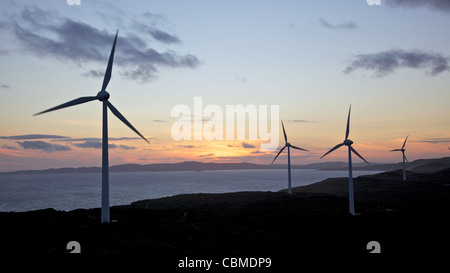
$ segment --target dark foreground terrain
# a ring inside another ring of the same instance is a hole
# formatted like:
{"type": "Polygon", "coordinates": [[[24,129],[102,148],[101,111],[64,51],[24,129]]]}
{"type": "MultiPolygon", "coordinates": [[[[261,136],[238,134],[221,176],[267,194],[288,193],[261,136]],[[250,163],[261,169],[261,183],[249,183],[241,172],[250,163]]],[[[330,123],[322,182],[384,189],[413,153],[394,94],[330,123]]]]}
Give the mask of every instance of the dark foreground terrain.
{"type": "MultiPolygon", "coordinates": [[[[100,224],[100,209],[80,209],[67,212],[50,209],[18,213],[0,212],[1,231],[0,236],[2,256],[22,256],[42,254],[68,254],[66,247],[69,241],[76,241],[80,243],[82,255],[93,254],[130,254],[134,257],[144,257],[146,263],[165,265],[169,268],[178,269],[179,260],[192,259],[212,259],[216,267],[233,266],[232,261],[239,261],[225,258],[271,258],[272,267],[282,264],[294,265],[306,261],[308,257],[348,257],[352,260],[369,257],[406,256],[450,256],[450,168],[430,174],[407,173],[408,181],[402,182],[401,170],[374,175],[362,176],[355,179],[355,204],[358,215],[352,217],[348,212],[348,178],[335,178],[307,186],[295,188],[293,196],[284,192],[243,192],[223,194],[190,194],[152,200],[139,201],[129,205],[111,208],[112,223],[100,224]],[[370,241],[377,241],[381,248],[381,254],[370,254],[367,245],[370,241]]],[[[252,261],[247,259],[247,269],[252,261]]]]}

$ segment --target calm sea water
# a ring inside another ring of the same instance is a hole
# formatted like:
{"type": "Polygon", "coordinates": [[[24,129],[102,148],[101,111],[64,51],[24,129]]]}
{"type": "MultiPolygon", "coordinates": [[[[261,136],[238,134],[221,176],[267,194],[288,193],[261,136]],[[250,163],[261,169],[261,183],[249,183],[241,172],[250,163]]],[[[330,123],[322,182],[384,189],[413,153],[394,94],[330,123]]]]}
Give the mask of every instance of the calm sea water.
{"type": "MultiPolygon", "coordinates": [[[[245,191],[278,191],[287,188],[287,170],[243,170],[209,171],[196,172],[192,171],[154,172],[134,172],[110,173],[110,206],[126,205],[132,202],[144,199],[152,199],[188,193],[219,193],[245,191]]],[[[93,208],[101,206],[101,173],[77,174],[71,174],[32,174],[0,175],[0,211],[25,211],[49,208],[53,208],[57,210],[71,210],[79,208],[93,208]]],[[[344,177],[348,176],[348,171],[323,171],[294,169],[292,173],[292,186],[295,187],[310,184],[334,177],[344,177]]],[[[378,171],[354,171],[354,176],[378,173],[378,171]]]]}

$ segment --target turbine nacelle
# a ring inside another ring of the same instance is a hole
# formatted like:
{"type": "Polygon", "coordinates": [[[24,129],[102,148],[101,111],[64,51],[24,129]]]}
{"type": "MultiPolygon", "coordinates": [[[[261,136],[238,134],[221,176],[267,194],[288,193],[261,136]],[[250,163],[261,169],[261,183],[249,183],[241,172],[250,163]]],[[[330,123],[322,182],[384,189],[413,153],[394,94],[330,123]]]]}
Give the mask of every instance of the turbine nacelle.
{"type": "Polygon", "coordinates": [[[347,146],[349,146],[353,144],[355,142],[351,141],[353,140],[347,139],[345,140],[344,140],[343,144],[347,146]]]}
{"type": "Polygon", "coordinates": [[[405,151],[406,151],[404,147],[405,147],[407,139],[408,139],[409,135],[407,135],[407,137],[405,139],[404,144],[403,142],[402,148],[398,149],[390,150],[391,151],[401,151],[403,154],[403,156],[405,151]]]}
{"type": "Polygon", "coordinates": [[[97,99],[101,101],[108,100],[110,98],[110,94],[107,91],[103,90],[101,91],[99,91],[96,97],[97,99]]]}

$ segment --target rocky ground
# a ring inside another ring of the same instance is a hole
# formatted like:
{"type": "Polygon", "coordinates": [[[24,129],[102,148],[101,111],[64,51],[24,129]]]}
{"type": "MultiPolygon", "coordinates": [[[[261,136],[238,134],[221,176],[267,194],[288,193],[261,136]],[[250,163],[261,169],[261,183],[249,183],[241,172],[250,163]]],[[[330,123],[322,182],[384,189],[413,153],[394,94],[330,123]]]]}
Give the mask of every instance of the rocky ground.
{"type": "MultiPolygon", "coordinates": [[[[271,258],[271,268],[283,264],[295,264],[309,257],[350,257],[354,259],[372,257],[366,245],[371,241],[378,241],[381,251],[378,256],[389,257],[413,255],[449,255],[450,237],[450,169],[445,169],[431,174],[407,173],[408,181],[404,182],[400,170],[373,175],[363,176],[355,179],[355,204],[357,215],[352,217],[348,212],[348,178],[336,178],[294,189],[294,194],[288,195],[286,191],[276,192],[244,192],[221,194],[190,194],[152,200],[142,200],[129,205],[111,208],[112,223],[100,224],[100,209],[80,209],[67,212],[50,209],[16,213],[0,212],[2,256],[22,256],[42,254],[65,254],[69,252],[66,248],[69,241],[79,241],[81,254],[128,254],[134,257],[145,257],[147,262],[164,264],[173,269],[179,268],[180,260],[213,260],[217,269],[232,265],[230,258],[271,258]]],[[[253,261],[247,259],[247,267],[253,261]]]]}

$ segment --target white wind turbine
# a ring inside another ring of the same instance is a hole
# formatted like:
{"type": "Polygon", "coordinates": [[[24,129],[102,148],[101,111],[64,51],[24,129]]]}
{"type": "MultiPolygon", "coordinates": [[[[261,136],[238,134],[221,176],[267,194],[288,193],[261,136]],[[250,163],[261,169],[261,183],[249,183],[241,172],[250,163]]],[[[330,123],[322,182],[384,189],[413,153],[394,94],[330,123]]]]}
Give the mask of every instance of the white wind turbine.
{"type": "Polygon", "coordinates": [[[351,152],[355,153],[355,154],[368,164],[370,164],[352,147],[353,141],[349,139],[348,140],[349,132],[349,128],[350,116],[351,106],[350,104],[347,122],[346,132],[345,139],[343,142],[337,145],[330,150],[321,157],[322,158],[326,156],[328,154],[344,145],[348,146],[348,160],[349,168],[348,166],[349,172],[349,203],[350,213],[355,216],[354,199],[353,186],[352,167],[351,152]]]}
{"type": "Polygon", "coordinates": [[[149,143],[147,139],[135,129],[131,123],[127,121],[125,117],[108,101],[110,96],[106,89],[111,77],[115,48],[118,34],[117,30],[111,51],[101,90],[94,96],[81,97],[41,112],[34,114],[34,116],[60,109],[96,100],[102,101],[103,107],[102,144],[102,197],[101,220],[102,223],[106,222],[110,222],[109,201],[109,175],[108,152],[108,135],[107,112],[107,108],[109,108],[113,114],[148,143],[149,143]]]}
{"type": "Polygon", "coordinates": [[[405,155],[405,150],[404,148],[409,135],[408,134],[406,138],[401,149],[397,149],[391,150],[389,151],[401,151],[403,156],[403,180],[406,181],[406,174],[405,161],[405,159],[407,163],[408,161],[405,155]]]}
{"type": "Polygon", "coordinates": [[[291,173],[290,154],[290,148],[291,148],[304,151],[308,151],[308,150],[300,148],[290,144],[287,140],[287,137],[284,126],[283,122],[282,120],[282,125],[285,142],[285,143],[284,147],[280,149],[280,150],[276,156],[273,160],[271,164],[275,161],[282,151],[287,147],[288,149],[288,193],[291,194],[292,194],[291,180],[291,173]]]}

